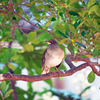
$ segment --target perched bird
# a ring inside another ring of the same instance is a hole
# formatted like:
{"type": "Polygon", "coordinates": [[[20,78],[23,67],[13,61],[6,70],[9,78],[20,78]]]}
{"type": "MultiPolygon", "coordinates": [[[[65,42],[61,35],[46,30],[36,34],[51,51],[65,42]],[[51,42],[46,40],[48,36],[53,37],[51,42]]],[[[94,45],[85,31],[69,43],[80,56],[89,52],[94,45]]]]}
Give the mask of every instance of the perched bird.
{"type": "Polygon", "coordinates": [[[44,42],[48,43],[48,48],[44,51],[42,59],[42,70],[43,70],[42,74],[45,74],[50,72],[50,68],[52,67],[56,67],[55,68],[58,72],[58,69],[60,66],[63,60],[64,56],[64,52],[62,48],[60,47],[59,46],[55,40],[51,39],[52,40],[46,41],[44,42]]]}

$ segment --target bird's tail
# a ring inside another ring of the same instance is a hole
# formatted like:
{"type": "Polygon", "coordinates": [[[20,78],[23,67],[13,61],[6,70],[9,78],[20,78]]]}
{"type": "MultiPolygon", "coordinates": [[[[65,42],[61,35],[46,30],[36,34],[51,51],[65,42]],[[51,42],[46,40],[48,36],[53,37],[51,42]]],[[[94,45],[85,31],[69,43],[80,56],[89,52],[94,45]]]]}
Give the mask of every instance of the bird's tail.
{"type": "Polygon", "coordinates": [[[45,66],[45,67],[41,74],[45,74],[50,72],[50,67],[45,66]]]}

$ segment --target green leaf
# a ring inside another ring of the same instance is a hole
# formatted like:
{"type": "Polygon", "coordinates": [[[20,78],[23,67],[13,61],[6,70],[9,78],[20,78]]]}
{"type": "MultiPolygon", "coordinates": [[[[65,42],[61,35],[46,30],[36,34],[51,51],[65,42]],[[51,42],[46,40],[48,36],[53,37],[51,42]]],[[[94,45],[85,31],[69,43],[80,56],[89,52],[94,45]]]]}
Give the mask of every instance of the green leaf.
{"type": "Polygon", "coordinates": [[[36,32],[31,32],[27,35],[32,38],[36,37],[37,33],[36,35],[36,32]]]}
{"type": "Polygon", "coordinates": [[[76,29],[80,22],[75,22],[74,25],[75,29],[76,29]]]}
{"type": "Polygon", "coordinates": [[[9,1],[7,0],[0,0],[0,3],[4,5],[7,4],[7,6],[9,1]]]}
{"type": "Polygon", "coordinates": [[[3,20],[4,16],[0,16],[0,22],[3,20]]]}
{"type": "Polygon", "coordinates": [[[72,26],[69,26],[70,31],[73,33],[75,33],[75,31],[76,31],[74,26],[70,25],[72,26]]]}
{"type": "Polygon", "coordinates": [[[81,46],[86,49],[86,46],[78,42],[74,42],[77,44],[81,46]]]}
{"type": "Polygon", "coordinates": [[[28,34],[27,41],[29,41],[33,40],[34,36],[35,38],[37,34],[35,33],[37,32],[31,32],[28,34]]]}
{"type": "Polygon", "coordinates": [[[67,38],[62,39],[59,43],[60,44],[61,44],[67,41],[68,40],[70,39],[67,38]]]}
{"type": "Polygon", "coordinates": [[[41,41],[37,38],[35,38],[31,41],[29,41],[33,44],[37,44],[41,41]]]}
{"type": "MultiPolygon", "coordinates": [[[[19,15],[23,13],[23,9],[21,7],[17,7],[16,10],[16,12],[19,12],[20,11],[19,15]]],[[[19,17],[17,15],[13,15],[17,17],[19,17]]],[[[18,19],[19,18],[17,18],[17,19],[18,19]]]]}
{"type": "Polygon", "coordinates": [[[79,95],[81,96],[84,92],[87,92],[85,91],[91,88],[91,86],[86,87],[83,91],[82,89],[82,91],[79,95]]]}
{"type": "Polygon", "coordinates": [[[69,14],[75,16],[79,16],[79,14],[73,11],[69,11],[69,14]]]}
{"type": "Polygon", "coordinates": [[[42,4],[37,6],[38,9],[42,9],[45,8],[45,5],[42,4]]]}
{"type": "Polygon", "coordinates": [[[8,90],[10,83],[10,81],[6,86],[6,92],[8,90]]]}
{"type": "Polygon", "coordinates": [[[15,56],[12,56],[10,60],[15,60],[19,57],[17,55],[13,55],[15,56]]]}
{"type": "Polygon", "coordinates": [[[52,17],[51,20],[52,21],[56,21],[56,18],[52,17]]]}
{"type": "Polygon", "coordinates": [[[96,49],[94,49],[93,52],[94,55],[97,55],[98,54],[98,50],[96,49]]]}
{"type": "Polygon", "coordinates": [[[25,44],[24,47],[25,50],[28,51],[33,51],[34,49],[33,45],[29,44],[25,44]]]}
{"type": "Polygon", "coordinates": [[[64,18],[63,13],[61,12],[59,12],[59,16],[60,15],[63,20],[64,18]]]}
{"type": "Polygon", "coordinates": [[[5,49],[4,52],[4,57],[9,58],[10,54],[9,53],[9,49],[5,49]]]}
{"type": "Polygon", "coordinates": [[[17,0],[17,3],[21,4],[22,2],[22,0],[17,0]]]}
{"type": "Polygon", "coordinates": [[[32,15],[36,18],[40,18],[40,15],[37,13],[36,13],[32,15]]]}
{"type": "Polygon", "coordinates": [[[4,97],[5,98],[9,97],[14,90],[13,89],[9,89],[11,90],[7,91],[4,97]]]}
{"type": "Polygon", "coordinates": [[[97,5],[95,5],[91,7],[88,13],[88,14],[92,14],[90,13],[95,12],[96,15],[99,16],[100,16],[99,10],[100,12],[100,7],[97,5]]]}
{"type": "Polygon", "coordinates": [[[42,1],[40,0],[38,0],[34,2],[38,3],[42,3],[42,1]]]}
{"type": "Polygon", "coordinates": [[[8,61],[8,59],[4,57],[1,59],[1,63],[2,63],[6,64],[8,61]]]}
{"type": "Polygon", "coordinates": [[[42,27],[38,22],[37,24],[41,29],[42,27]]]}
{"type": "Polygon", "coordinates": [[[12,0],[13,4],[18,2],[17,1],[17,0],[12,0]]]}
{"type": "Polygon", "coordinates": [[[91,6],[97,1],[95,0],[89,0],[88,3],[87,7],[89,8],[91,6]]]}
{"type": "Polygon", "coordinates": [[[67,36],[69,32],[70,32],[69,25],[67,22],[65,25],[66,32],[67,36]]]}
{"type": "Polygon", "coordinates": [[[16,68],[13,64],[8,64],[8,67],[13,70],[17,69],[16,68]]]}
{"type": "Polygon", "coordinates": [[[4,94],[6,91],[6,81],[2,81],[1,85],[1,89],[4,94]]]}
{"type": "Polygon", "coordinates": [[[83,55],[78,56],[80,57],[87,58],[85,57],[87,56],[83,55]]]}
{"type": "Polygon", "coordinates": [[[85,20],[82,20],[84,21],[80,23],[77,28],[78,29],[84,24],[85,20]]]}
{"type": "Polygon", "coordinates": [[[47,23],[46,23],[45,27],[49,26],[51,23],[51,18],[49,18],[47,23]]]}
{"type": "MultiPolygon", "coordinates": [[[[100,29],[100,25],[99,27],[98,20],[96,19],[94,19],[93,22],[94,27],[98,28],[97,29],[98,32],[100,29]]],[[[98,34],[96,35],[95,33],[96,39],[98,39],[98,37],[100,34],[98,34]]]]}
{"type": "Polygon", "coordinates": [[[15,30],[16,36],[15,36],[18,42],[20,43],[22,40],[22,36],[19,30],[16,28],[15,30]]]}
{"type": "Polygon", "coordinates": [[[10,58],[14,56],[14,55],[18,55],[16,53],[16,51],[19,51],[19,49],[13,48],[11,52],[10,53],[10,58]]]}
{"type": "Polygon", "coordinates": [[[85,37],[86,31],[82,31],[81,34],[84,38],[84,35],[85,37]]]}
{"type": "Polygon", "coordinates": [[[3,38],[2,37],[2,42],[7,40],[9,37],[7,36],[3,38]]]}
{"type": "Polygon", "coordinates": [[[2,53],[0,53],[0,59],[3,58],[4,54],[2,53]]]}
{"type": "Polygon", "coordinates": [[[61,35],[62,36],[66,38],[68,37],[63,33],[60,31],[58,31],[61,35]]]}
{"type": "Polygon", "coordinates": [[[26,13],[23,13],[26,19],[29,21],[30,18],[29,17],[26,13]]]}
{"type": "Polygon", "coordinates": [[[47,33],[49,32],[44,31],[43,34],[38,37],[39,40],[43,42],[44,40],[45,39],[49,36],[49,37],[51,36],[47,33]]]}
{"type": "Polygon", "coordinates": [[[74,47],[73,48],[74,54],[78,53],[78,48],[74,47]]]}
{"type": "Polygon", "coordinates": [[[18,67],[14,70],[14,74],[21,74],[21,69],[22,68],[18,67]]]}
{"type": "Polygon", "coordinates": [[[10,57],[9,49],[4,49],[2,56],[3,54],[3,56],[1,60],[1,64],[2,63],[6,64],[8,61],[8,60],[10,57]]]}
{"type": "Polygon", "coordinates": [[[18,19],[14,16],[12,16],[12,20],[14,21],[18,19]]]}
{"type": "Polygon", "coordinates": [[[61,25],[57,25],[57,28],[60,32],[65,33],[65,26],[61,25]]]}
{"type": "Polygon", "coordinates": [[[87,78],[89,83],[92,83],[95,79],[95,73],[92,71],[91,71],[88,76],[88,78],[87,78]]]}
{"type": "Polygon", "coordinates": [[[8,73],[8,66],[4,66],[2,70],[4,74],[5,73],[8,73]]]}
{"type": "MultiPolygon", "coordinates": [[[[32,1],[24,4],[27,6],[29,6],[34,5],[32,4],[36,2],[35,1],[32,1]]],[[[17,0],[19,1],[21,0],[17,0]]]]}
{"type": "Polygon", "coordinates": [[[45,6],[45,11],[48,11],[50,9],[49,5],[45,5],[44,8],[45,6]]]}
{"type": "Polygon", "coordinates": [[[58,21],[54,21],[52,25],[52,29],[55,29],[58,23],[58,21]]]}
{"type": "Polygon", "coordinates": [[[28,82],[27,85],[29,91],[32,92],[33,92],[32,83],[33,82],[28,82]]]}

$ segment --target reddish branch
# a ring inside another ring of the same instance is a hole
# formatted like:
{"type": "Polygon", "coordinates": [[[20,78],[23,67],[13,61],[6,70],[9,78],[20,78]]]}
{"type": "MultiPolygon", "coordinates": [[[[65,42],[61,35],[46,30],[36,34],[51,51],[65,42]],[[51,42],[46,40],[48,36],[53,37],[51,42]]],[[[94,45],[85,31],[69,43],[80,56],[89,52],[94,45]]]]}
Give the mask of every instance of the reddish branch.
{"type": "Polygon", "coordinates": [[[100,76],[100,74],[94,66],[100,66],[100,64],[96,63],[97,62],[93,63],[91,62],[88,58],[76,57],[75,58],[71,57],[68,59],[71,61],[83,61],[88,62],[86,63],[90,65],[88,66],[90,66],[96,75],[100,76]],[[90,64],[89,64],[90,62],[92,63],[90,64]],[[99,65],[96,65],[97,64],[99,65]]]}
{"type": "MultiPolygon", "coordinates": [[[[71,69],[67,71],[67,70],[60,71],[61,74],[60,74],[57,72],[51,72],[47,74],[41,75],[27,76],[29,75],[17,75],[9,73],[0,74],[0,81],[11,80],[15,80],[19,81],[19,80],[31,82],[36,81],[40,81],[49,79],[55,77],[60,77],[69,76],[73,74],[78,71],[82,70],[82,69],[87,67],[90,66],[96,75],[100,76],[100,74],[94,66],[100,66],[100,64],[99,64],[96,62],[90,62],[89,59],[85,58],[79,58],[75,57],[77,58],[73,57],[75,58],[69,58],[68,63],[70,64],[68,64],[71,69]],[[86,61],[86,62],[78,66],[77,67],[72,64],[71,65],[71,61],[86,61]],[[75,67],[70,66],[72,65],[75,67]]],[[[67,59],[66,62],[67,64],[67,59]]]]}
{"type": "Polygon", "coordinates": [[[69,15],[69,11],[70,10],[66,9],[66,14],[69,19],[70,23],[72,22],[70,16],[69,15]]]}

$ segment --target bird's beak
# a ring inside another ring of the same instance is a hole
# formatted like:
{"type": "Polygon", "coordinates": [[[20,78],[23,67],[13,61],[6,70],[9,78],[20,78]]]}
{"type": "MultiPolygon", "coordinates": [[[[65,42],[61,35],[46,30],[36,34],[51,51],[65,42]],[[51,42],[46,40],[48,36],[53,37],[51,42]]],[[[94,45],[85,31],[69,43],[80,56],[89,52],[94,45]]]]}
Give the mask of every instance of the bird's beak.
{"type": "Polygon", "coordinates": [[[48,44],[52,44],[48,41],[44,41],[48,44]]]}

